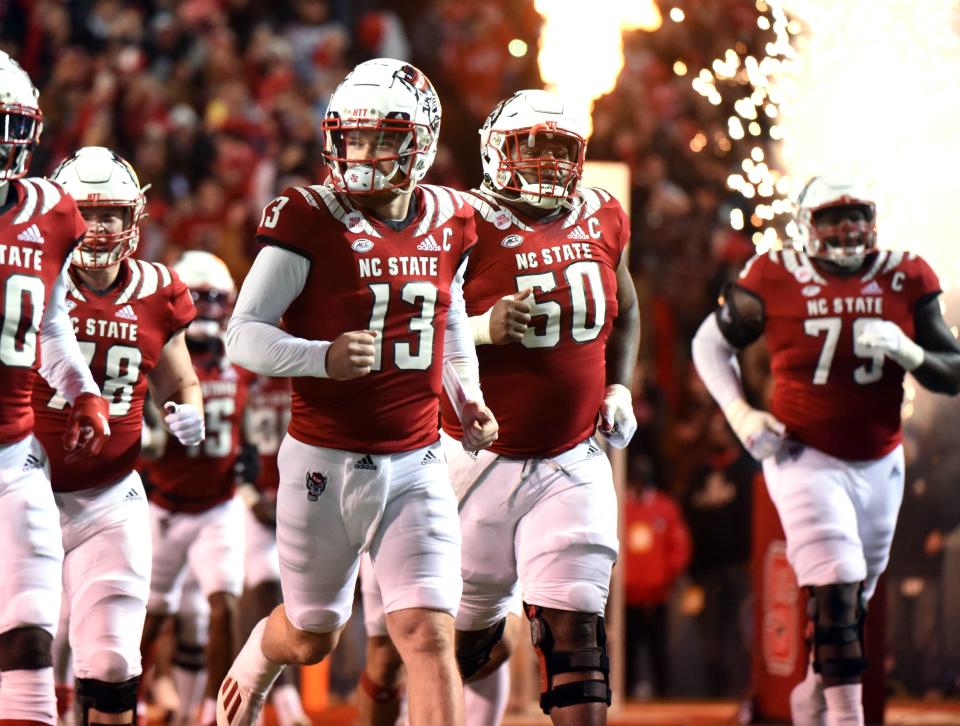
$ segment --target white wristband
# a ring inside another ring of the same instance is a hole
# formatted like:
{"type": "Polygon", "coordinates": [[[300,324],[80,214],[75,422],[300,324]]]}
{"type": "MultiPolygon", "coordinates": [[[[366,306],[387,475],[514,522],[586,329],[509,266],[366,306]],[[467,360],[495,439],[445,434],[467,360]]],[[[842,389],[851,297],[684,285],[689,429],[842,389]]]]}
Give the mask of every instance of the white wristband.
{"type": "Polygon", "coordinates": [[[490,332],[490,320],[493,308],[492,306],[484,313],[477,316],[473,316],[469,318],[473,339],[475,345],[483,345],[492,344],[490,332]]]}

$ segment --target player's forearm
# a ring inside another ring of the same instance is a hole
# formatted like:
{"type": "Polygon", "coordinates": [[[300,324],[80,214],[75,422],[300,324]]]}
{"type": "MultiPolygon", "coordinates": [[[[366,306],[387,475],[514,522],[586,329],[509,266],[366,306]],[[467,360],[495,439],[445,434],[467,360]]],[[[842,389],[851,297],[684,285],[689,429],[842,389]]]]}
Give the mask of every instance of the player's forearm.
{"type": "Polygon", "coordinates": [[[723,409],[735,401],[745,401],[736,354],[736,349],[726,340],[717,323],[716,317],[712,312],[700,326],[692,342],[692,356],[697,372],[712,396],[723,409]]]}
{"type": "Polygon", "coordinates": [[[239,314],[231,318],[225,338],[227,354],[231,362],[256,373],[276,377],[326,377],[326,355],[331,343],[327,341],[306,340],[289,334],[273,325],[239,314]]]}
{"type": "Polygon", "coordinates": [[[955,395],[960,394],[960,353],[955,352],[935,351],[925,350],[922,364],[911,373],[923,387],[934,392],[955,395]]]}
{"type": "Polygon", "coordinates": [[[42,364],[39,369],[40,375],[72,405],[77,396],[83,393],[92,393],[100,396],[100,391],[79,348],[65,304],[65,282],[62,274],[51,293],[51,299],[43,318],[40,339],[42,364]]]}
{"type": "Polygon", "coordinates": [[[606,385],[619,384],[631,389],[639,350],[641,329],[638,305],[634,297],[632,303],[625,309],[621,309],[613,324],[611,332],[606,345],[606,385]]]}
{"type": "MultiPolygon", "coordinates": [[[[467,315],[462,291],[463,267],[460,268],[451,287],[451,301],[447,319],[447,326],[444,339],[443,359],[445,364],[450,363],[468,400],[482,403],[483,399],[479,377],[479,369],[474,340],[474,333],[471,322],[467,315]]],[[[453,400],[457,399],[454,393],[448,390],[448,395],[453,400]]]]}

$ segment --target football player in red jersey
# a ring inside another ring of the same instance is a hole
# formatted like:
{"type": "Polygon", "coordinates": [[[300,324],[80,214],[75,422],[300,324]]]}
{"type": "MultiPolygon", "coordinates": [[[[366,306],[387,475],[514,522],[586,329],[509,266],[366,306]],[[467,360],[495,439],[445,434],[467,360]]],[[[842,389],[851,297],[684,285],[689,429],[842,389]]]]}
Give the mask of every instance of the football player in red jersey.
{"type": "MultiPolygon", "coordinates": [[[[276,530],[276,506],[279,477],[277,454],[289,423],[292,393],[289,379],[261,376],[251,388],[244,423],[247,438],[253,445],[259,460],[256,482],[241,484],[238,489],[247,506],[246,518],[245,599],[248,609],[243,614],[245,622],[254,623],[267,616],[282,600],[276,530]]],[[[296,670],[286,669],[278,678],[269,692],[279,726],[307,726],[311,723],[304,711],[297,685],[296,670]]]]}
{"type": "Polygon", "coordinates": [[[100,453],[109,436],[108,409],[78,347],[65,303],[70,255],[87,229],[74,201],[56,183],[38,178],[24,178],[43,126],[37,91],[23,69],[5,53],[0,53],[0,280],[4,289],[0,305],[0,522],[0,668],[0,724],[53,724],[56,718],[51,647],[59,616],[63,551],[57,507],[50,487],[47,455],[66,449],[72,461],[100,453]],[[37,371],[71,405],[47,453],[33,434],[34,418],[30,403],[37,371]]]}
{"type": "Polygon", "coordinates": [[[360,554],[368,549],[380,581],[388,625],[407,666],[411,724],[462,724],[462,695],[454,657],[453,620],[460,594],[459,539],[456,507],[438,438],[438,402],[445,368],[450,384],[463,389],[462,421],[467,444],[477,450],[496,437],[496,423],[483,401],[477,378],[475,351],[463,311],[459,274],[477,236],[471,208],[451,189],[418,184],[435,158],[441,113],[439,101],[428,79],[413,66],[390,58],[360,63],[334,91],[323,123],[325,155],[332,174],[330,185],[288,188],[265,208],[257,238],[265,244],[243,286],[227,335],[228,353],[248,369],[270,376],[291,376],[293,389],[292,419],[279,453],[277,529],[284,603],[256,626],[220,690],[218,724],[253,724],[267,690],[285,663],[315,663],[331,652],[350,613],[360,554]]]}
{"type": "Polygon", "coordinates": [[[865,666],[863,639],[866,605],[887,563],[904,485],[901,413],[904,373],[908,371],[927,389],[952,395],[960,391],[960,346],[943,320],[938,299],[940,288],[936,273],[917,255],[876,248],[876,208],[870,196],[848,181],[814,177],[800,195],[796,221],[802,234],[803,252],[789,248],[753,257],[724,293],[721,307],[704,321],[692,343],[696,368],[746,449],[763,464],[767,486],[786,534],[788,558],[800,585],[810,589],[814,649],[807,677],[791,694],[791,710],[795,724],[863,724],[861,676],[865,666]],[[753,408],[744,395],[734,355],[764,335],[770,351],[774,388],[769,412],[753,408]]]}
{"type": "Polygon", "coordinates": [[[51,479],[60,516],[64,550],[63,589],[70,618],[69,642],[73,650],[77,723],[84,724],[109,715],[113,723],[134,724],[140,667],[139,634],[143,626],[149,583],[150,557],[149,523],[146,496],[134,466],[140,450],[143,407],[148,385],[155,400],[174,402],[180,409],[165,422],[189,446],[203,438],[202,398],[182,333],[196,311],[186,286],[163,265],[133,259],[146,200],[133,168],[110,149],[86,146],[62,162],[51,176],[76,200],[88,230],[72,256],[66,304],[81,349],[108,401],[112,435],[98,458],[69,461],[57,452],[56,444],[68,416],[65,399],[42,380],[34,384],[33,397],[36,435],[50,454],[51,479]]]}
{"type": "Polygon", "coordinates": [[[153,547],[152,576],[141,650],[148,653],[166,617],[176,613],[189,567],[210,604],[209,636],[207,654],[208,683],[198,722],[204,726],[214,723],[216,690],[237,650],[238,599],[242,591],[244,546],[243,502],[236,494],[237,468],[242,445],[242,421],[252,374],[232,364],[225,356],[222,335],[235,295],[234,281],[226,265],[218,257],[203,251],[187,251],[172,267],[190,290],[198,313],[186,330],[186,342],[200,384],[207,436],[199,446],[185,446],[178,441],[168,441],[162,456],[150,467],[150,512],[153,547]]]}
{"type": "MultiPolygon", "coordinates": [[[[538,90],[523,90],[496,106],[481,130],[482,186],[464,195],[476,210],[479,240],[466,267],[464,289],[485,395],[500,424],[499,436],[487,452],[474,452],[463,437],[452,398],[444,399],[442,424],[451,477],[460,502],[464,591],[457,619],[457,656],[463,677],[471,684],[497,685],[488,679],[507,660],[511,645],[506,622],[519,587],[542,666],[541,708],[558,724],[605,724],[610,695],[603,618],[612,567],[617,555],[617,504],[610,466],[594,436],[598,424],[614,446],[626,447],[636,427],[629,388],[639,346],[639,320],[634,287],[624,251],[629,240],[629,222],[619,203],[604,190],[580,187],[586,145],[583,125],[556,95],[538,90]]],[[[497,724],[508,694],[500,693],[488,713],[490,725],[497,724]]],[[[384,723],[385,710],[370,722],[384,723]]]]}
{"type": "Polygon", "coordinates": [[[500,422],[500,436],[488,451],[473,455],[457,424],[454,405],[444,404],[442,426],[447,438],[451,476],[460,499],[464,592],[457,620],[457,653],[464,679],[480,679],[498,667],[508,655],[509,643],[500,637],[518,584],[541,665],[541,707],[556,724],[604,724],[610,695],[603,615],[618,549],[616,496],[610,466],[594,436],[598,426],[612,446],[626,447],[636,428],[630,390],[639,342],[639,311],[625,251],[630,235],[629,221],[617,200],[602,189],[580,187],[585,151],[585,128],[559,97],[544,91],[524,89],[494,108],[480,131],[484,182],[467,196],[476,209],[479,240],[466,269],[464,291],[478,349],[482,386],[500,422]]]}

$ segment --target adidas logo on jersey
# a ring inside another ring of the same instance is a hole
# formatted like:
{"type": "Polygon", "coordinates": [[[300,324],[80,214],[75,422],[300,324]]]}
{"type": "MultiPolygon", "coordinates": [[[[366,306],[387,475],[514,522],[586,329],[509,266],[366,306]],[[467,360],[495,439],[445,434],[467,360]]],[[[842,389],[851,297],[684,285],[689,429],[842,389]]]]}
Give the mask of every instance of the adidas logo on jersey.
{"type": "Polygon", "coordinates": [[[588,240],[589,236],[577,225],[566,237],[571,240],[588,240]]]}
{"type": "Polygon", "coordinates": [[[377,470],[378,468],[376,464],[370,455],[366,455],[358,460],[353,467],[356,470],[377,470]]]}
{"type": "Polygon", "coordinates": [[[74,300],[67,298],[64,304],[68,312],[76,308],[77,304],[74,300]]]}
{"type": "Polygon", "coordinates": [[[23,471],[28,471],[34,469],[43,468],[43,461],[38,457],[33,454],[28,454],[25,462],[22,468],[23,471]]]}
{"type": "Polygon", "coordinates": [[[36,224],[33,224],[18,234],[17,239],[21,241],[30,242],[40,244],[44,244],[45,241],[36,224]]]}
{"type": "Polygon", "coordinates": [[[421,465],[437,464],[441,462],[440,458],[432,451],[434,450],[429,450],[425,455],[421,461],[421,465]]]}
{"type": "Polygon", "coordinates": [[[588,449],[586,453],[586,458],[594,458],[601,455],[602,453],[601,449],[591,442],[588,446],[588,449]]]}
{"type": "Polygon", "coordinates": [[[131,305],[129,304],[123,306],[123,307],[116,311],[115,316],[119,318],[136,321],[138,319],[131,305]]]}
{"type": "Polygon", "coordinates": [[[142,500],[142,496],[135,489],[131,488],[124,497],[122,501],[137,501],[142,500]]]}
{"type": "Polygon", "coordinates": [[[432,236],[429,236],[417,246],[418,251],[437,252],[441,252],[441,246],[434,240],[432,236]]]}
{"type": "Polygon", "coordinates": [[[876,280],[873,280],[861,289],[861,295],[883,295],[883,290],[876,280]]]}

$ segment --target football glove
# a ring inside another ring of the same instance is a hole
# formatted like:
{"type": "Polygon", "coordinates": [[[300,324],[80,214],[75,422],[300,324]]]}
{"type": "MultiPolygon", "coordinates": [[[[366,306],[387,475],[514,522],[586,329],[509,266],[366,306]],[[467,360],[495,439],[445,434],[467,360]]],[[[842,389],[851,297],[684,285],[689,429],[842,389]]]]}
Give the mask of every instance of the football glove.
{"type": "Polygon", "coordinates": [[[67,427],[62,440],[64,449],[69,452],[64,460],[67,464],[82,458],[99,454],[111,433],[108,421],[109,413],[109,402],[100,395],[87,392],[77,396],[70,410],[67,427]]]}
{"type": "Polygon", "coordinates": [[[629,443],[637,428],[637,424],[633,409],[631,391],[621,384],[611,384],[607,388],[599,413],[599,428],[611,445],[617,448],[625,448],[629,443]]]}
{"type": "Polygon", "coordinates": [[[862,346],[870,353],[879,352],[896,362],[907,371],[912,371],[919,367],[924,361],[924,349],[908,337],[895,322],[883,320],[873,320],[865,323],[856,340],[857,344],[862,346]]]}
{"type": "Polygon", "coordinates": [[[163,405],[166,412],[164,420],[166,427],[178,440],[183,446],[195,446],[205,439],[205,426],[203,414],[195,405],[187,403],[179,404],[169,401],[163,405]]]}
{"type": "Polygon", "coordinates": [[[774,454],[783,443],[785,436],[785,425],[769,413],[753,408],[744,399],[736,399],[723,408],[723,412],[733,430],[745,448],[756,460],[760,461],[774,454]]]}

